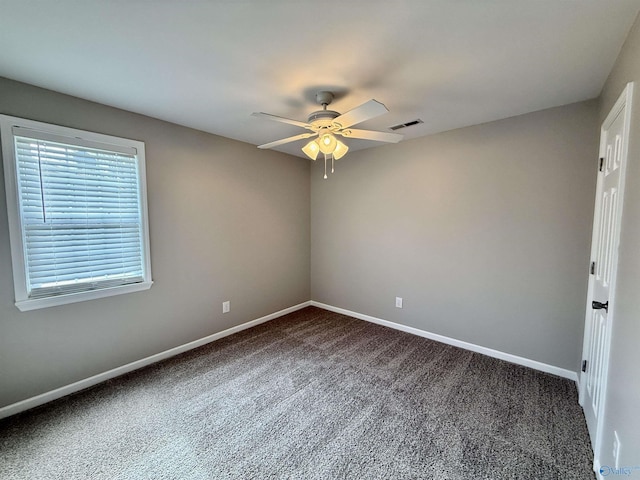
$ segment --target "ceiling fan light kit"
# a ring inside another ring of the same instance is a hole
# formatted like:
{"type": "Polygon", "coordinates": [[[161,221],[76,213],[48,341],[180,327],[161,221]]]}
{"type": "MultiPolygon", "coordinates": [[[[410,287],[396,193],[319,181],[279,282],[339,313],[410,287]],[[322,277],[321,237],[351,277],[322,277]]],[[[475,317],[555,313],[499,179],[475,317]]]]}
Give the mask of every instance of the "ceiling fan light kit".
{"type": "Polygon", "coordinates": [[[351,126],[389,112],[385,105],[373,99],[343,114],[326,108],[334,98],[332,92],[323,91],[316,93],[316,100],[324,109],[310,113],[307,123],[261,112],[253,112],[253,116],[290,124],[304,128],[312,132],[297,135],[258,146],[258,148],[265,149],[316,136],[301,149],[309,158],[315,161],[320,153],[324,153],[325,165],[325,171],[324,178],[326,179],[327,160],[331,157],[332,163],[331,173],[334,171],[334,160],[340,159],[348,152],[349,148],[346,144],[336,138],[337,135],[347,138],[370,140],[391,143],[398,143],[404,137],[398,134],[365,130],[350,129],[351,126]]]}

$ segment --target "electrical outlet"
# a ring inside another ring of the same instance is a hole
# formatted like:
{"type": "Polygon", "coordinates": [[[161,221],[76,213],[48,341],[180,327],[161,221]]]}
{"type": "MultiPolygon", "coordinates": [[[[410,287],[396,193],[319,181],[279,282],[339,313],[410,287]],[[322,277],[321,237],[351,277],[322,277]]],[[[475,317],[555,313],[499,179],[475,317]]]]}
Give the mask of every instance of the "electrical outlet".
{"type": "Polygon", "coordinates": [[[222,305],[223,308],[222,309],[223,313],[228,313],[230,310],[230,301],[224,301],[222,305]]]}
{"type": "Polygon", "coordinates": [[[403,308],[403,301],[402,297],[396,297],[395,302],[396,309],[397,308],[403,308]]]}
{"type": "Polygon", "coordinates": [[[618,435],[617,431],[614,431],[613,453],[613,457],[615,462],[615,468],[619,470],[619,459],[621,447],[621,444],[618,435]]]}

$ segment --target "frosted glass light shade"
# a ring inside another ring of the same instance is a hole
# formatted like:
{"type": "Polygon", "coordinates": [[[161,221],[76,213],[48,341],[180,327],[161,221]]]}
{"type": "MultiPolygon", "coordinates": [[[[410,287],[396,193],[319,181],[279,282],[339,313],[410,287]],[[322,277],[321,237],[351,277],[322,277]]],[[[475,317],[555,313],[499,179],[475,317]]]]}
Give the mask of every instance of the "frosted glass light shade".
{"type": "Polygon", "coordinates": [[[337,142],[335,150],[333,151],[333,155],[334,159],[338,160],[341,158],[348,152],[349,148],[347,145],[338,140],[337,141],[337,142]]]}
{"type": "Polygon", "coordinates": [[[306,144],[302,149],[303,152],[310,158],[315,161],[317,157],[320,150],[319,146],[317,142],[317,139],[314,139],[306,144]]]}
{"type": "Polygon", "coordinates": [[[333,134],[327,132],[327,133],[320,134],[318,141],[320,151],[325,154],[329,154],[333,153],[335,149],[337,144],[337,140],[333,134]]]}

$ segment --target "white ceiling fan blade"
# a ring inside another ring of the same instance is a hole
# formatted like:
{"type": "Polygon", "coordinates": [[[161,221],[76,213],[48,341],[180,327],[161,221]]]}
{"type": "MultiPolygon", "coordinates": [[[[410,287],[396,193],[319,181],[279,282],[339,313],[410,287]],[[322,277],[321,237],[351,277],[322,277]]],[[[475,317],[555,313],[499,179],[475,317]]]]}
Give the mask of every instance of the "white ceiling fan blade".
{"type": "Polygon", "coordinates": [[[397,143],[403,139],[403,135],[394,133],[390,133],[375,131],[364,130],[354,129],[346,129],[335,133],[337,133],[347,138],[371,140],[390,143],[397,143]]]}
{"type": "Polygon", "coordinates": [[[383,104],[373,99],[341,115],[334,119],[333,124],[337,125],[341,128],[346,128],[351,126],[378,116],[388,112],[389,111],[384,104],[383,104]]]}
{"type": "Polygon", "coordinates": [[[305,133],[290,137],[276,141],[265,144],[258,146],[258,148],[263,149],[267,149],[275,147],[281,145],[299,140],[309,138],[318,134],[314,132],[315,133],[305,133]]]}
{"type": "Polygon", "coordinates": [[[274,115],[269,114],[262,112],[255,112],[250,115],[255,117],[262,118],[289,124],[297,126],[308,129],[311,129],[311,125],[307,123],[274,115]]]}

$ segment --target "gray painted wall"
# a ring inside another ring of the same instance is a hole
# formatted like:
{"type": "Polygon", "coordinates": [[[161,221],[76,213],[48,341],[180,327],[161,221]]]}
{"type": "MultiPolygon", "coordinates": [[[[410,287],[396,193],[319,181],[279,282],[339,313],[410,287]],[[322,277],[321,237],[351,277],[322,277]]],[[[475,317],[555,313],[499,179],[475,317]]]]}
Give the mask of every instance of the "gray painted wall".
{"type": "Polygon", "coordinates": [[[576,371],[580,362],[598,151],[597,101],[593,100],[353,153],[336,163],[336,172],[323,181],[321,161],[316,162],[311,173],[311,287],[313,300],[576,371]],[[404,309],[394,308],[395,296],[404,297],[404,309]]]}
{"type": "Polygon", "coordinates": [[[640,20],[636,20],[601,94],[599,116],[602,123],[627,83],[631,81],[635,83],[623,213],[616,294],[615,315],[613,320],[609,380],[606,396],[606,407],[602,448],[600,459],[602,465],[614,465],[612,452],[614,431],[618,432],[621,445],[620,466],[640,466],[640,374],[638,370],[640,366],[640,20]]]}
{"type": "Polygon", "coordinates": [[[151,255],[154,286],[148,291],[21,313],[14,304],[4,179],[0,176],[0,407],[88,377],[308,300],[310,296],[310,217],[309,164],[302,159],[271,151],[261,151],[250,145],[0,78],[0,113],[144,141],[146,149],[151,255]],[[231,312],[222,316],[221,302],[231,300],[231,312]]]}

